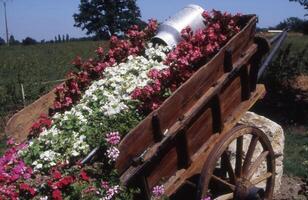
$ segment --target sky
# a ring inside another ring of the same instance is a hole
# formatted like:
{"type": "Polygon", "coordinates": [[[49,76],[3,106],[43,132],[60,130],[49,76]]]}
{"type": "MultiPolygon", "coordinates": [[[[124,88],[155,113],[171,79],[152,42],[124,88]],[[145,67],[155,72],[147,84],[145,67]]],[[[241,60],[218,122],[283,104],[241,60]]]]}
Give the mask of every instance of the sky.
{"type": "MultiPolygon", "coordinates": [[[[73,26],[74,22],[72,15],[78,11],[78,6],[81,0],[7,0],[7,10],[9,34],[14,35],[15,39],[21,40],[28,36],[32,37],[39,41],[43,39],[50,40],[59,34],[68,34],[72,37],[81,37],[86,36],[85,32],[78,28],[73,26]]],[[[137,3],[140,8],[143,21],[153,17],[161,21],[171,16],[186,5],[191,4],[198,4],[206,10],[216,9],[233,13],[256,14],[259,18],[259,27],[264,27],[273,26],[277,24],[281,21],[289,17],[296,17],[303,18],[306,12],[303,7],[296,3],[290,2],[287,0],[167,0],[137,0],[137,3]]],[[[5,38],[4,11],[2,3],[0,4],[0,37],[5,38]]]]}

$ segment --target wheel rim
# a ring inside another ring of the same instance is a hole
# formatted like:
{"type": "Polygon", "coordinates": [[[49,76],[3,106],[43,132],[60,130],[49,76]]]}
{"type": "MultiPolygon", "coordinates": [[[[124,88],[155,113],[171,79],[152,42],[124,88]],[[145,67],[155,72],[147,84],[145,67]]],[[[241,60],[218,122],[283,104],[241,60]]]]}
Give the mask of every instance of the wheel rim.
{"type": "Polygon", "coordinates": [[[210,152],[209,157],[205,162],[200,178],[198,186],[197,199],[199,200],[208,197],[212,199],[224,200],[229,199],[253,199],[258,196],[262,199],[271,199],[273,194],[275,175],[275,166],[274,153],[270,142],[265,134],[260,130],[254,127],[243,126],[239,126],[224,134],[221,135],[218,143],[213,146],[210,152]],[[262,166],[267,166],[259,176],[255,176],[262,166]],[[257,154],[256,147],[262,148],[261,153],[257,154]],[[259,184],[261,184],[265,185],[261,190],[259,184]],[[233,159],[230,159],[233,153],[233,159]],[[233,148],[233,152],[229,151],[233,148]]]}

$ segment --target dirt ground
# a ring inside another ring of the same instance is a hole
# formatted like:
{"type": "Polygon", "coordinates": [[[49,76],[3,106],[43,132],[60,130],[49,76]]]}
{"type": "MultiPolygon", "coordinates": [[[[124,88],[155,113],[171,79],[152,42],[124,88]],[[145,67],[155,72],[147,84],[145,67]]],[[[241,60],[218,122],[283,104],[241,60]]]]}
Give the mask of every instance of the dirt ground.
{"type": "Polygon", "coordinates": [[[307,200],[308,198],[308,180],[303,180],[297,177],[289,177],[285,175],[282,178],[282,184],[280,190],[280,194],[276,195],[274,199],[277,200],[307,200]]]}

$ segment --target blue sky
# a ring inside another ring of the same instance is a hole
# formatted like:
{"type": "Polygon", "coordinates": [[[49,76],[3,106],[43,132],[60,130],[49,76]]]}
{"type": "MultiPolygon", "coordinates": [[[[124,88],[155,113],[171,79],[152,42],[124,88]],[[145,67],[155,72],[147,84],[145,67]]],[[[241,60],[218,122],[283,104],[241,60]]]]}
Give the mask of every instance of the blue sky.
{"type": "MultiPolygon", "coordinates": [[[[72,37],[76,37],[85,36],[85,33],[73,26],[74,22],[72,15],[78,11],[79,0],[8,0],[7,7],[9,26],[9,32],[14,35],[16,39],[20,40],[28,36],[30,36],[38,40],[45,39],[49,40],[55,38],[53,37],[59,34],[68,34],[72,37]]],[[[292,16],[303,18],[306,11],[301,6],[296,3],[291,3],[287,0],[168,0],[138,0],[137,2],[141,10],[142,17],[145,21],[150,18],[155,18],[162,21],[186,5],[192,3],[200,5],[207,10],[216,9],[235,13],[239,12],[244,13],[253,13],[259,16],[259,27],[266,27],[274,25],[286,18],[292,16]]],[[[0,37],[4,38],[5,35],[3,6],[0,4],[0,37]]]]}

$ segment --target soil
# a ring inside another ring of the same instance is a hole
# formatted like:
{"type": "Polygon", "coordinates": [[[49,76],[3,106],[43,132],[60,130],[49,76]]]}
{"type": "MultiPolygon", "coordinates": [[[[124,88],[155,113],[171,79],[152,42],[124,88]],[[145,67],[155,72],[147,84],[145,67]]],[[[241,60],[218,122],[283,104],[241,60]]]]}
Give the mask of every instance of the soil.
{"type": "Polygon", "coordinates": [[[282,183],[280,189],[280,193],[276,195],[274,199],[277,200],[308,200],[308,180],[304,180],[298,177],[291,177],[284,175],[282,178],[282,183]]]}

